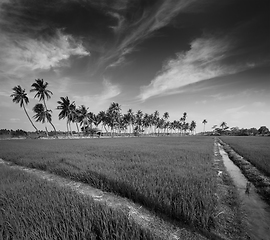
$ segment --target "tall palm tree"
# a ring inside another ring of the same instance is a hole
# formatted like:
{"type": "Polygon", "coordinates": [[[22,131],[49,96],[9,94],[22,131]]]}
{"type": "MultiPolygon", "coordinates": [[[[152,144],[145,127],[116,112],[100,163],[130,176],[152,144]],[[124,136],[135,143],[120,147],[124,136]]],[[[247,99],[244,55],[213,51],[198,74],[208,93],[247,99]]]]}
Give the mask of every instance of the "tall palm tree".
{"type": "Polygon", "coordinates": [[[129,131],[131,135],[131,132],[134,132],[134,125],[135,117],[133,112],[132,109],[128,109],[127,113],[127,117],[126,118],[128,122],[129,128],[130,126],[130,131],[129,131]]]}
{"type": "Polygon", "coordinates": [[[70,133],[72,134],[71,130],[70,123],[72,120],[72,114],[74,102],[71,103],[68,97],[67,96],[65,97],[60,97],[61,101],[57,101],[57,103],[60,105],[55,109],[60,110],[61,110],[58,116],[59,116],[59,120],[62,119],[67,118],[67,132],[69,132],[69,127],[70,129],[70,133]]]}
{"type": "Polygon", "coordinates": [[[109,125],[111,129],[111,137],[113,137],[113,131],[117,125],[119,129],[120,123],[121,111],[121,107],[118,103],[112,102],[110,106],[106,113],[108,120],[109,125]]]}
{"type": "Polygon", "coordinates": [[[86,131],[89,127],[89,119],[88,108],[85,107],[85,105],[81,105],[78,109],[79,115],[79,120],[80,124],[82,127],[84,134],[86,134],[86,131]]]}
{"type": "Polygon", "coordinates": [[[135,115],[136,131],[137,129],[138,137],[139,135],[143,130],[142,128],[143,122],[143,112],[140,110],[138,110],[135,115]]]}
{"type": "Polygon", "coordinates": [[[159,112],[157,109],[153,114],[152,122],[152,126],[153,124],[155,128],[154,131],[155,135],[156,133],[157,126],[159,122],[159,112]]]}
{"type": "Polygon", "coordinates": [[[205,118],[202,122],[204,125],[204,134],[205,132],[205,126],[207,122],[207,120],[205,118]]]}
{"type": "Polygon", "coordinates": [[[33,117],[36,121],[36,122],[40,122],[45,123],[45,127],[47,138],[48,136],[48,131],[46,123],[46,121],[51,121],[51,110],[46,110],[43,105],[44,104],[39,103],[34,106],[33,110],[35,114],[33,117]]]}
{"type": "Polygon", "coordinates": [[[102,126],[105,130],[107,134],[108,132],[108,131],[106,127],[107,123],[108,125],[107,117],[105,111],[101,111],[98,113],[99,119],[100,117],[102,124],[102,126]]]}
{"type": "Polygon", "coordinates": [[[169,124],[167,120],[169,119],[169,113],[167,112],[166,111],[163,115],[163,119],[165,120],[164,129],[165,131],[167,128],[167,134],[168,132],[168,128],[169,124]]]}
{"type": "Polygon", "coordinates": [[[193,135],[196,128],[196,123],[193,119],[190,124],[189,128],[192,134],[193,132],[193,135]]]}
{"type": "Polygon", "coordinates": [[[12,88],[13,92],[14,93],[9,96],[14,98],[13,99],[12,101],[15,103],[19,103],[21,108],[22,106],[29,120],[36,131],[37,132],[39,131],[33,123],[26,110],[25,105],[26,103],[26,106],[29,102],[29,98],[28,100],[27,93],[26,94],[25,89],[21,89],[23,88],[19,85],[12,88]]]}
{"type": "MultiPolygon", "coordinates": [[[[36,92],[34,98],[39,98],[39,101],[43,101],[44,106],[46,111],[48,111],[47,104],[46,106],[45,97],[47,100],[50,99],[53,94],[50,90],[47,89],[48,84],[46,81],[45,83],[43,79],[35,79],[35,82],[31,85],[32,89],[31,88],[30,92],[36,92]]],[[[53,128],[56,135],[56,129],[54,125],[52,123],[52,119],[49,120],[49,122],[53,128]]]]}

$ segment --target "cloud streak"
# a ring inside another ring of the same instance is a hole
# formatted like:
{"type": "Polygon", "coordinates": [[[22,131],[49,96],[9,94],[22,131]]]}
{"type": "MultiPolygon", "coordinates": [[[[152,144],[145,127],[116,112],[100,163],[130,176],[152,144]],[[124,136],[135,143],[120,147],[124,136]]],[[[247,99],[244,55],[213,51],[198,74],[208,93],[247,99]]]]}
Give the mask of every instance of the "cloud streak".
{"type": "Polygon", "coordinates": [[[179,88],[204,80],[235,73],[242,70],[248,66],[246,65],[237,65],[231,66],[223,62],[229,57],[234,46],[233,40],[227,37],[203,36],[205,37],[198,38],[192,41],[190,45],[190,50],[176,54],[176,58],[170,60],[165,63],[162,70],[158,74],[151,82],[149,85],[141,87],[141,91],[138,98],[143,101],[154,96],[174,94],[180,92],[179,88]]]}
{"type": "Polygon", "coordinates": [[[113,63],[109,64],[108,67],[115,67],[120,65],[125,62],[125,56],[132,52],[139,43],[144,40],[151,35],[155,31],[167,25],[171,20],[174,17],[181,11],[182,11],[197,0],[190,1],[186,0],[167,0],[165,1],[156,1],[155,4],[151,4],[147,6],[140,11],[136,11],[136,9],[139,9],[135,1],[127,1],[130,7],[125,6],[124,12],[122,8],[120,12],[109,12],[110,15],[114,17],[117,21],[115,26],[111,26],[115,34],[116,39],[116,43],[112,47],[107,53],[103,55],[99,62],[100,65],[104,64],[107,62],[113,61],[113,63]],[[125,17],[127,14],[127,12],[134,12],[134,14],[129,17],[125,17]]]}
{"type": "Polygon", "coordinates": [[[68,65],[67,60],[72,56],[86,56],[90,54],[89,52],[85,50],[80,41],[75,40],[71,35],[63,34],[61,30],[57,30],[55,36],[48,40],[42,39],[32,39],[22,35],[4,34],[0,36],[0,46],[1,44],[0,53],[1,56],[0,61],[0,70],[6,73],[17,72],[21,71],[24,69],[30,70],[32,71],[40,69],[49,69],[53,67],[57,67],[63,64],[68,65]]]}

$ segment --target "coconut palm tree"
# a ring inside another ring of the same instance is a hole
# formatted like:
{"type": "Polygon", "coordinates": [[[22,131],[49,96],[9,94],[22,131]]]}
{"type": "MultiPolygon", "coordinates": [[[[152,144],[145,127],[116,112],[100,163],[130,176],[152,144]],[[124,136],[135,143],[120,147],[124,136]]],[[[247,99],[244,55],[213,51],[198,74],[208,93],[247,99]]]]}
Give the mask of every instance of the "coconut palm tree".
{"type": "Polygon", "coordinates": [[[48,131],[46,121],[50,122],[51,120],[51,112],[53,111],[49,110],[46,110],[43,105],[44,104],[39,103],[34,106],[33,110],[35,114],[33,117],[36,121],[37,122],[41,122],[45,124],[45,128],[47,137],[48,137],[48,131]]]}
{"type": "Polygon", "coordinates": [[[163,119],[165,120],[164,126],[164,130],[165,132],[167,128],[167,134],[168,132],[168,128],[169,124],[167,120],[169,119],[169,113],[167,112],[166,111],[163,115],[163,119]]]}
{"type": "Polygon", "coordinates": [[[143,131],[142,127],[143,123],[143,112],[140,110],[138,110],[135,115],[136,131],[137,129],[138,135],[139,137],[139,134],[143,131]]]}
{"type": "Polygon", "coordinates": [[[100,111],[98,114],[99,117],[102,123],[102,128],[104,128],[106,132],[107,134],[108,132],[108,131],[106,127],[107,123],[108,125],[107,117],[105,111],[100,111]]]}
{"type": "Polygon", "coordinates": [[[59,116],[59,120],[62,119],[67,118],[67,132],[71,131],[70,132],[72,136],[72,133],[70,123],[72,120],[72,113],[74,109],[74,102],[71,103],[68,97],[67,96],[65,97],[60,97],[61,101],[58,101],[56,102],[60,105],[55,109],[60,110],[61,110],[58,116],[59,116]]]}
{"type": "Polygon", "coordinates": [[[132,109],[128,109],[127,114],[126,120],[127,119],[130,130],[129,132],[130,132],[131,135],[131,132],[134,132],[134,125],[135,117],[133,112],[132,109]]]}
{"type": "Polygon", "coordinates": [[[82,127],[84,134],[86,134],[86,129],[89,128],[89,121],[88,108],[87,108],[83,105],[81,105],[78,109],[79,120],[80,124],[82,127]]]}
{"type": "Polygon", "coordinates": [[[156,135],[156,131],[159,121],[159,111],[157,110],[153,113],[152,124],[153,125],[155,126],[154,132],[156,135]]]}
{"type": "Polygon", "coordinates": [[[119,129],[120,123],[121,111],[121,107],[118,103],[113,102],[110,106],[106,113],[108,122],[109,127],[110,125],[111,131],[111,137],[113,137],[113,134],[112,134],[116,126],[118,126],[119,129]]]}
{"type": "Polygon", "coordinates": [[[25,89],[21,89],[23,88],[19,85],[12,88],[13,92],[14,93],[9,96],[14,98],[13,99],[12,101],[15,103],[19,103],[21,108],[22,106],[29,120],[36,131],[37,132],[39,131],[33,123],[26,110],[25,105],[27,105],[29,102],[29,98],[28,100],[27,93],[26,94],[25,89]]]}
{"type": "Polygon", "coordinates": [[[205,126],[207,122],[207,120],[205,118],[202,122],[204,125],[204,135],[205,133],[205,126]]]}
{"type": "MultiPolygon", "coordinates": [[[[43,79],[35,79],[35,82],[31,85],[32,89],[31,88],[30,92],[36,92],[34,98],[39,98],[39,101],[43,101],[44,106],[46,111],[48,111],[47,104],[46,106],[45,97],[47,100],[50,99],[53,94],[50,90],[47,89],[48,84],[46,81],[45,83],[43,79]]],[[[54,130],[56,135],[56,129],[54,125],[52,123],[52,119],[50,119],[49,123],[50,123],[54,130]]]]}
{"type": "Polygon", "coordinates": [[[193,132],[193,135],[196,128],[196,123],[193,119],[190,124],[189,128],[192,134],[193,132]]]}
{"type": "Polygon", "coordinates": [[[227,127],[228,129],[227,124],[226,122],[222,122],[220,126],[222,129],[223,130],[225,130],[227,127]]]}

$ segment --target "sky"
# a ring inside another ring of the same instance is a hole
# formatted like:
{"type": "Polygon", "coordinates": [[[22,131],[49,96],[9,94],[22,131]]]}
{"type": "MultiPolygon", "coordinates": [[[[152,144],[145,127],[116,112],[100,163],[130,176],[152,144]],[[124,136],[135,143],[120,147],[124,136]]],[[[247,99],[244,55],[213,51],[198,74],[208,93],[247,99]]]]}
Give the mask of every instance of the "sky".
{"type": "MultiPolygon", "coordinates": [[[[186,111],[188,122],[197,121],[197,132],[203,131],[202,120],[207,119],[206,130],[211,130],[213,125],[219,125],[224,121],[231,127],[247,128],[265,126],[270,127],[270,23],[269,18],[270,0],[228,0],[224,1],[210,0],[49,0],[45,1],[27,0],[0,0],[0,129],[23,129],[27,131],[34,131],[23,110],[18,104],[13,103],[11,96],[13,87],[19,85],[27,91],[30,102],[26,107],[30,116],[34,115],[32,109],[38,101],[30,91],[32,83],[37,79],[44,79],[53,94],[46,104],[53,112],[53,122],[58,130],[66,130],[66,121],[58,119],[57,101],[66,96],[78,106],[85,105],[93,113],[106,110],[112,102],[120,103],[123,114],[130,108],[135,112],[140,109],[145,113],[153,113],[156,109],[162,114],[167,111],[170,116],[169,120],[179,120],[186,111]]],[[[44,129],[43,124],[37,123],[38,129],[44,129]]]]}

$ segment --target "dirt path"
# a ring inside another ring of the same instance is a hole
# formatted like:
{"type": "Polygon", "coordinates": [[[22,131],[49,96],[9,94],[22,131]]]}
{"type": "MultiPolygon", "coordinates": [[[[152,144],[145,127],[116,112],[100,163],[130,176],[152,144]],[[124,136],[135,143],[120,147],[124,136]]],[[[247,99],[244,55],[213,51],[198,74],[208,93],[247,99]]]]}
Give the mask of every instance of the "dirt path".
{"type": "Polygon", "coordinates": [[[86,184],[80,182],[76,182],[47,172],[35,169],[32,169],[12,164],[12,163],[0,159],[0,165],[3,164],[10,166],[11,168],[27,172],[39,178],[43,179],[47,181],[52,181],[60,186],[69,188],[75,192],[81,194],[91,197],[94,201],[104,203],[108,206],[112,208],[123,212],[128,215],[129,218],[134,221],[143,228],[150,230],[151,232],[165,240],[178,240],[182,239],[189,240],[206,240],[207,238],[197,233],[192,231],[185,228],[181,228],[175,225],[163,220],[152,213],[145,209],[141,206],[132,202],[126,198],[122,198],[113,194],[101,191],[86,184]]]}

